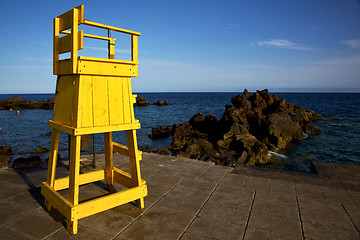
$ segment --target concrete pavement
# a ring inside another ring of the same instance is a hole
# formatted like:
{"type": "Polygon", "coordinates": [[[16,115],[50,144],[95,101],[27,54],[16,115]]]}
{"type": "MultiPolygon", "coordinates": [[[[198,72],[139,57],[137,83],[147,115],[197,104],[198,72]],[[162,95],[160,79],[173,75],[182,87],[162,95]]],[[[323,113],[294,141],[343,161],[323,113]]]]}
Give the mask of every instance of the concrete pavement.
{"type": "MultiPolygon", "coordinates": [[[[183,158],[144,153],[141,163],[142,177],[147,181],[149,194],[145,199],[145,209],[141,210],[129,203],[95,215],[79,220],[79,233],[73,236],[67,232],[65,218],[54,209],[49,214],[43,207],[44,199],[40,193],[40,185],[46,178],[46,164],[38,167],[19,169],[0,169],[0,239],[165,239],[180,239],[184,240],[213,239],[360,239],[360,166],[325,163],[314,163],[318,174],[309,174],[252,167],[240,166],[233,168],[213,165],[212,163],[183,158]]],[[[104,181],[80,186],[80,201],[107,193],[104,189],[104,181]]],[[[125,157],[114,153],[114,164],[124,170],[129,170],[128,161],[125,157]]],[[[68,174],[66,161],[62,161],[57,168],[57,178],[68,174]]],[[[81,166],[83,171],[92,171],[85,156],[81,166]]],[[[97,155],[97,168],[102,169],[104,164],[103,155],[97,155]]],[[[124,188],[116,186],[117,191],[124,188]]],[[[66,195],[66,190],[60,193],[66,195]]]]}

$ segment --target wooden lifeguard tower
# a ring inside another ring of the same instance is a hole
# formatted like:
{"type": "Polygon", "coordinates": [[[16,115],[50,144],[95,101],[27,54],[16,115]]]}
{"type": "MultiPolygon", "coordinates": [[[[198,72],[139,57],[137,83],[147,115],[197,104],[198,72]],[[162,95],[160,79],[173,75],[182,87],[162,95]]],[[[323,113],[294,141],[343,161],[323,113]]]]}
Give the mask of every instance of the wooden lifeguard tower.
{"type": "Polygon", "coordinates": [[[53,119],[49,121],[49,125],[52,129],[50,152],[47,179],[42,185],[41,192],[45,199],[45,205],[48,210],[53,206],[68,219],[67,230],[73,234],[77,233],[79,219],[89,216],[132,201],[137,201],[140,208],[144,208],[144,198],[147,194],[146,182],[141,179],[139,162],[143,153],[137,149],[136,129],[140,129],[140,122],[135,120],[133,106],[136,96],[132,94],[131,83],[131,77],[138,77],[138,37],[140,33],[97,23],[84,19],[84,6],[81,5],[53,19],[54,21],[54,32],[53,73],[57,75],[56,96],[53,119]],[[82,135],[104,133],[105,157],[105,169],[80,174],[80,141],[82,135]],[[82,33],[77,27],[81,24],[128,34],[131,36],[131,61],[115,60],[115,38],[105,37],[82,33]],[[60,131],[70,134],[70,144],[69,177],[55,179],[60,131]],[[108,41],[108,59],[78,56],[78,50],[83,49],[83,37],[108,41]],[[79,203],[79,185],[105,180],[111,194],[79,203]],[[129,157],[130,167],[130,173],[121,170],[113,166],[113,155],[114,151],[129,157]],[[127,146],[112,141],[113,131],[126,131],[127,137],[127,146]],[[114,181],[126,187],[125,191],[115,192],[114,181]],[[59,60],[59,55],[68,52],[72,55],[69,59],[59,60]],[[64,189],[69,189],[67,199],[57,192],[64,189]]]}

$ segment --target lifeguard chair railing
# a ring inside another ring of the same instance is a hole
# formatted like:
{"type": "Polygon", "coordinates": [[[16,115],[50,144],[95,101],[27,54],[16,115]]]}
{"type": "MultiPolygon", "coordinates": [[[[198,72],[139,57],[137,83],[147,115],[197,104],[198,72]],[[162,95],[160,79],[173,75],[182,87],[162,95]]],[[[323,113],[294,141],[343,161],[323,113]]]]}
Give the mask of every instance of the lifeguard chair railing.
{"type": "Polygon", "coordinates": [[[147,194],[146,180],[141,179],[140,163],[142,152],[137,148],[136,129],[140,129],[140,122],[135,119],[133,106],[136,96],[132,94],[131,83],[131,77],[138,76],[138,37],[140,33],[98,23],[84,19],[84,6],[80,5],[54,19],[54,33],[53,72],[57,75],[56,96],[53,116],[53,120],[49,120],[49,126],[52,127],[52,132],[47,179],[42,185],[41,191],[46,200],[45,204],[48,210],[53,206],[59,210],[68,220],[68,231],[74,234],[77,233],[78,220],[102,211],[133,201],[137,201],[140,208],[144,208],[144,198],[147,194]],[[80,174],[80,147],[81,135],[104,133],[105,157],[105,169],[80,174]],[[131,35],[131,61],[119,60],[114,59],[115,53],[115,38],[87,34],[77,28],[82,24],[131,35]],[[60,130],[70,135],[69,177],[55,179],[60,130]],[[98,58],[79,56],[77,51],[83,49],[84,37],[108,41],[108,58],[98,58]],[[111,194],[79,203],[79,185],[104,180],[111,194]],[[113,166],[113,151],[129,157],[130,172],[125,172],[113,166]],[[112,135],[113,131],[126,131],[127,137],[127,146],[112,141],[112,135]],[[114,181],[128,188],[119,192],[115,192],[114,181]],[[69,188],[67,199],[56,191],[69,188]],[[71,53],[70,58],[60,60],[60,54],[71,53]]]}

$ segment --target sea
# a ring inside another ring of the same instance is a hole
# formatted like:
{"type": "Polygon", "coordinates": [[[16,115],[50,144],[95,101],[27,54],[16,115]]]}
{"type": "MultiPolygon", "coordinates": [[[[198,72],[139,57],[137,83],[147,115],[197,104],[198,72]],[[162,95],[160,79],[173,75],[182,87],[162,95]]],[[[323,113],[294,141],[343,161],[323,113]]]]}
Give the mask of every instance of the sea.
{"type": "MultiPolygon", "coordinates": [[[[272,163],[264,167],[304,172],[311,172],[311,161],[331,162],[360,165],[360,93],[293,93],[273,92],[280,98],[285,98],[287,102],[312,110],[322,115],[325,119],[314,122],[315,126],[321,129],[322,134],[318,136],[309,135],[305,139],[290,146],[286,151],[278,152],[270,152],[272,163]]],[[[231,97],[240,94],[239,92],[192,92],[188,93],[182,92],[177,93],[173,92],[167,93],[163,92],[159,93],[134,93],[144,97],[151,103],[161,100],[168,100],[168,106],[149,105],[142,107],[135,107],[135,118],[141,122],[141,129],[137,131],[138,147],[148,147],[152,150],[156,150],[162,147],[169,146],[172,141],[171,137],[162,139],[152,139],[147,136],[151,133],[152,128],[163,126],[171,126],[175,123],[182,123],[189,120],[192,116],[200,112],[204,114],[214,114],[217,119],[221,118],[227,104],[231,104],[231,97]]],[[[48,120],[52,120],[53,110],[20,110],[20,116],[7,110],[0,110],[0,146],[12,145],[12,159],[33,155],[37,146],[50,148],[50,136],[51,128],[47,126],[48,120]]],[[[53,94],[0,94],[0,102],[14,96],[18,96],[33,101],[47,100],[55,96],[53,94]]],[[[59,152],[62,157],[68,157],[69,138],[67,134],[61,132],[59,148],[59,152]]],[[[103,134],[94,134],[96,154],[104,152],[103,134]]],[[[126,145],[126,137],[124,132],[115,132],[112,140],[126,145]]],[[[41,155],[42,159],[49,158],[46,154],[41,155]]],[[[81,153],[87,154],[90,149],[81,153]]]]}

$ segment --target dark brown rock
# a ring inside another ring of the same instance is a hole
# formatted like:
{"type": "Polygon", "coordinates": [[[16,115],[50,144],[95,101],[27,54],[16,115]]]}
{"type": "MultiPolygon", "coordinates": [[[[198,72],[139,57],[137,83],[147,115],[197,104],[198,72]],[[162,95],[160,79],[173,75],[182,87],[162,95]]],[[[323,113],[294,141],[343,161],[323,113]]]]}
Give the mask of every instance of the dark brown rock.
{"type": "Polygon", "coordinates": [[[136,106],[146,106],[151,104],[142,96],[138,96],[135,104],[133,105],[136,106]]]}
{"type": "Polygon", "coordinates": [[[37,146],[37,147],[34,152],[37,153],[44,153],[50,151],[48,149],[41,146],[37,146]]]}
{"type": "Polygon", "coordinates": [[[266,164],[270,162],[269,150],[280,149],[285,149],[292,143],[301,140],[308,134],[319,134],[320,130],[312,125],[312,121],[322,119],[321,115],[286,102],[286,99],[280,99],[275,95],[270,95],[267,89],[251,94],[245,89],[243,94],[232,97],[231,101],[233,105],[226,105],[224,113],[222,117],[219,121],[211,114],[205,115],[201,113],[196,114],[187,122],[180,124],[174,124],[172,128],[173,140],[171,144],[166,150],[175,154],[184,154],[188,156],[206,161],[211,161],[221,165],[233,166],[237,164],[258,165],[266,164]]]}
{"type": "Polygon", "coordinates": [[[153,104],[153,105],[162,106],[168,105],[168,102],[166,100],[162,101],[159,100],[154,103],[153,104]]]}
{"type": "Polygon", "coordinates": [[[7,155],[11,153],[12,149],[12,147],[10,146],[0,146],[0,154],[3,155],[7,155]]]}
{"type": "Polygon", "coordinates": [[[38,165],[41,163],[41,158],[37,155],[32,155],[32,156],[20,158],[15,159],[12,166],[14,168],[30,167],[38,165]]]}
{"type": "Polygon", "coordinates": [[[0,110],[7,110],[12,109],[16,110],[27,109],[53,109],[54,107],[55,97],[46,101],[37,101],[39,102],[28,101],[20,97],[16,96],[15,96],[5,101],[0,101],[0,110]]]}
{"type": "Polygon", "coordinates": [[[169,127],[162,126],[158,128],[152,128],[152,132],[153,133],[149,134],[149,137],[153,139],[164,138],[169,137],[171,133],[172,129],[169,127]]]}

